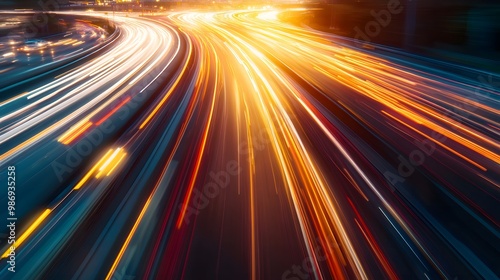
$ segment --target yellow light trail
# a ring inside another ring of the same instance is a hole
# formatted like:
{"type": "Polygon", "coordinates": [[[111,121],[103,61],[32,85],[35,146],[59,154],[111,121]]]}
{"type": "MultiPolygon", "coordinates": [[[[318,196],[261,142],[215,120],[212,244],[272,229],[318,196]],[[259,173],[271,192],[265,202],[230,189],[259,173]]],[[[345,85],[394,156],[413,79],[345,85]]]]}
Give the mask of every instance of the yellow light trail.
{"type": "Polygon", "coordinates": [[[72,190],[77,190],[81,188],[90,178],[93,175],[98,171],[94,178],[99,179],[104,173],[108,177],[115,169],[124,158],[127,154],[121,147],[116,149],[109,149],[106,153],[85,175],[75,186],[72,190]]]}
{"type": "MultiPolygon", "coordinates": [[[[46,209],[26,230],[15,242],[13,245],[16,249],[17,248],[33,233],[36,229],[45,219],[50,213],[52,209],[46,209]]],[[[5,258],[9,255],[10,249],[10,245],[9,248],[4,253],[1,258],[5,258]]]]}
{"type": "Polygon", "coordinates": [[[100,169],[101,164],[104,160],[108,158],[108,157],[113,151],[113,149],[109,149],[107,153],[97,162],[83,178],[75,185],[74,190],[77,190],[81,188],[85,183],[94,173],[99,167],[100,169]]]}

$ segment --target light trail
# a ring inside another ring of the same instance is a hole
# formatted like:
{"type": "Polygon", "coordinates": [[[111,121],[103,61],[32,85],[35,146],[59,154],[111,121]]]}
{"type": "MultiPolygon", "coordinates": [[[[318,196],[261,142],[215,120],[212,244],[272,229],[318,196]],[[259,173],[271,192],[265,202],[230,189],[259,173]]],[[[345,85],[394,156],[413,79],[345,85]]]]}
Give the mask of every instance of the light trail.
{"type": "MultiPolygon", "coordinates": [[[[21,260],[35,264],[29,270],[47,278],[68,274],[84,279],[123,277],[127,276],[162,279],[192,279],[207,278],[230,279],[353,279],[446,278],[495,278],[500,272],[494,265],[498,252],[499,224],[496,210],[500,172],[499,90],[467,78],[483,72],[468,69],[464,76],[437,70],[415,57],[379,47],[369,50],[358,48],[351,40],[280,22],[281,10],[211,12],[173,12],[150,19],[116,16],[121,34],[114,48],[93,60],[0,104],[0,142],[7,147],[0,158],[4,162],[23,159],[23,164],[41,155],[30,168],[67,160],[60,168],[74,177],[60,179],[50,191],[58,194],[50,216],[20,251],[27,256],[21,260]],[[73,164],[86,143],[98,142],[78,164],[73,164]],[[81,247],[73,260],[66,260],[62,252],[81,247]],[[62,263],[72,264],[61,271],[52,268],[62,263]],[[117,127],[112,134],[101,131],[110,125],[117,127]],[[63,156],[53,156],[53,152],[65,149],[63,156]],[[102,133],[100,142],[91,137],[102,133]]],[[[40,200],[39,207],[49,207],[40,200]]]]}

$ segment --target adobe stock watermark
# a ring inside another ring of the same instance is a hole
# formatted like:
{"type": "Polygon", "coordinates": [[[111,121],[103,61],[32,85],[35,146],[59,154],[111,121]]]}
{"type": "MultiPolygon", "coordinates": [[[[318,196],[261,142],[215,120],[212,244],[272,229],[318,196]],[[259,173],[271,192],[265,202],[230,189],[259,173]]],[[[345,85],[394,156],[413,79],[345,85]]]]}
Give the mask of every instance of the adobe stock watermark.
{"type": "Polygon", "coordinates": [[[391,23],[393,15],[397,15],[401,13],[404,9],[399,0],[390,0],[387,4],[387,9],[383,9],[379,11],[371,10],[370,15],[375,19],[366,23],[363,30],[357,26],[354,28],[355,34],[355,39],[364,42],[370,42],[372,38],[376,37],[381,33],[382,29],[387,27],[391,23]]]}
{"type": "MultiPolygon", "coordinates": [[[[183,218],[183,222],[187,225],[190,224],[190,217],[197,215],[210,204],[210,199],[214,199],[219,195],[221,190],[227,187],[230,183],[232,177],[240,174],[241,168],[238,161],[232,160],[227,162],[225,170],[221,170],[217,172],[210,171],[209,176],[211,181],[203,185],[202,192],[193,187],[193,196],[190,201],[188,206],[186,208],[186,212],[183,218]]],[[[253,136],[251,143],[253,150],[259,152],[266,149],[267,145],[271,141],[268,136],[266,129],[261,128],[254,138],[253,136]]],[[[248,155],[246,160],[250,162],[250,155],[249,143],[245,141],[240,143],[238,147],[238,155],[248,155]]],[[[182,211],[184,205],[180,203],[179,208],[182,211]]]]}
{"type": "MultiPolygon", "coordinates": [[[[186,209],[185,214],[182,221],[186,224],[190,224],[190,217],[193,215],[197,215],[210,204],[210,199],[214,199],[220,194],[221,190],[225,188],[229,185],[232,176],[237,176],[241,172],[241,168],[236,160],[230,160],[226,165],[226,169],[216,172],[210,171],[209,176],[212,180],[204,185],[201,192],[195,188],[193,188],[192,195],[190,203],[186,209]]],[[[178,209],[183,210],[183,204],[180,204],[178,209]]]]}
{"type": "MultiPolygon", "coordinates": [[[[101,124],[85,134],[77,144],[72,147],[67,151],[63,163],[56,160],[50,164],[60,183],[64,181],[66,174],[70,175],[75,170],[84,162],[84,158],[88,156],[105,141],[106,137],[116,132],[118,128],[110,118],[101,124]]],[[[135,95],[127,102],[117,110],[115,114],[119,120],[124,121],[128,119],[131,115],[150,95],[144,90],[135,95]]],[[[146,78],[142,79],[136,84],[134,88],[154,88],[152,89],[158,88],[161,84],[161,79],[157,79],[156,73],[151,72],[147,77],[156,78],[156,79],[149,83],[151,80],[146,78]]],[[[129,96],[122,96],[114,102],[115,106],[121,103],[129,96]]]]}
{"type": "MultiPolygon", "coordinates": [[[[400,154],[398,158],[399,163],[398,168],[398,174],[395,174],[389,171],[384,172],[384,176],[390,184],[392,191],[396,191],[394,187],[398,184],[403,183],[405,179],[413,175],[417,167],[425,163],[426,158],[432,155],[436,150],[436,145],[439,143],[444,143],[447,139],[447,137],[435,131],[432,131],[430,138],[414,141],[416,148],[409,153],[408,157],[405,157],[400,154]]],[[[465,101],[455,103],[452,110],[453,114],[447,111],[445,116],[451,119],[452,125],[452,129],[456,130],[458,125],[462,124],[464,119],[470,116],[477,108],[477,106],[465,101]]],[[[496,91],[500,86],[500,82],[495,82],[490,74],[489,78],[479,75],[478,80],[482,83],[472,93],[468,100],[475,101],[479,98],[483,98],[489,96],[491,91],[496,91]],[[484,90],[486,94],[483,93],[484,90]]]]}
{"type": "Polygon", "coordinates": [[[38,33],[40,29],[48,25],[49,21],[49,16],[51,17],[55,16],[49,12],[55,12],[60,10],[61,4],[58,0],[46,0],[48,1],[39,0],[37,3],[41,9],[41,11],[36,11],[28,22],[25,22],[22,27],[23,32],[23,36],[28,39],[35,37],[38,33]]]}
{"type": "MultiPolygon", "coordinates": [[[[300,265],[295,264],[289,269],[284,272],[281,277],[282,280],[302,280],[309,279],[311,274],[316,274],[316,269],[313,264],[313,259],[309,256],[304,258],[300,265]]],[[[320,238],[316,238],[317,244],[313,249],[314,255],[318,262],[323,262],[327,259],[325,251],[320,244],[322,243],[320,238]]],[[[326,241],[327,248],[331,249],[339,247],[337,243],[331,236],[328,236],[326,241]]]]}

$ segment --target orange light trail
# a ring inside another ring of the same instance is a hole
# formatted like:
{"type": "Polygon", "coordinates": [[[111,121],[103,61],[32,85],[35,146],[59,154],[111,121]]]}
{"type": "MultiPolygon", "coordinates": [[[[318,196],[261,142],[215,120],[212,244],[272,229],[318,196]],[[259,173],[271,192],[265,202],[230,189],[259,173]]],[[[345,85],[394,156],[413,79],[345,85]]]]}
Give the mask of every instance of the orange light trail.
{"type": "Polygon", "coordinates": [[[129,101],[131,100],[131,98],[130,96],[126,98],[121,102],[114,108],[108,113],[104,116],[98,121],[94,124],[97,126],[98,126],[104,122],[117,111],[124,105],[129,101]]]}

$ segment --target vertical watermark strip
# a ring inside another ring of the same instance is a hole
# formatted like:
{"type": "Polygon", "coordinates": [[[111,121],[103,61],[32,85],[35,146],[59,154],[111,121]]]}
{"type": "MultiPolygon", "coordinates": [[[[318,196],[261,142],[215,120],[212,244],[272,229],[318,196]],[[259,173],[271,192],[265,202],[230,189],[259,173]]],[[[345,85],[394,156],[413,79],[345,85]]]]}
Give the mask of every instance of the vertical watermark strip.
{"type": "Polygon", "coordinates": [[[16,173],[15,166],[8,166],[7,179],[7,199],[8,197],[7,208],[8,213],[7,220],[7,228],[9,229],[8,240],[8,244],[12,246],[7,250],[8,254],[4,257],[7,257],[8,269],[11,272],[15,272],[15,261],[16,257],[15,253],[16,247],[16,224],[17,220],[15,208],[16,204],[15,202],[16,196],[15,192],[16,190],[16,173]]]}

